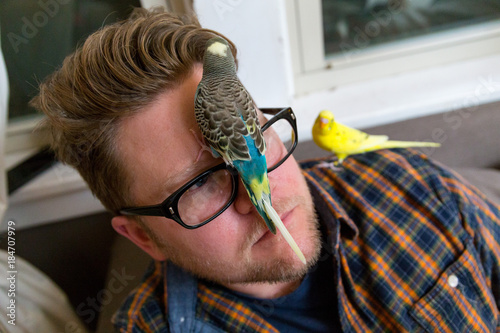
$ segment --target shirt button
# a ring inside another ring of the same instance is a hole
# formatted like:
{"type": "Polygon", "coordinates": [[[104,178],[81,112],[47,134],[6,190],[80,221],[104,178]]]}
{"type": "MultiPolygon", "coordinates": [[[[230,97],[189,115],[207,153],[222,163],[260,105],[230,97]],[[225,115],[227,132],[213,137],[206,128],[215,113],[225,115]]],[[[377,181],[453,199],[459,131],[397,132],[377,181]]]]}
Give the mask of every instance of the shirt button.
{"type": "Polygon", "coordinates": [[[459,280],[457,276],[453,274],[448,277],[448,281],[447,281],[450,287],[454,288],[458,286],[459,280]]]}
{"type": "Polygon", "coordinates": [[[183,323],[185,321],[185,317],[180,317],[180,323],[183,323]]]}

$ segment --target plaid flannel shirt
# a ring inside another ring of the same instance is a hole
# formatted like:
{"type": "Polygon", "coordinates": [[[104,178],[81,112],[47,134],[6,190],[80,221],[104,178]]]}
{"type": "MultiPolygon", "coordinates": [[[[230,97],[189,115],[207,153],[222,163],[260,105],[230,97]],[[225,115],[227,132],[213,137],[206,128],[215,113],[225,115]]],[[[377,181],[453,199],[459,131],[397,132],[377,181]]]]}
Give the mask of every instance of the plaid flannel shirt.
{"type": "MultiPolygon", "coordinates": [[[[342,171],[334,171],[322,160],[308,161],[301,165],[313,195],[317,212],[328,231],[326,248],[333,254],[336,273],[332,281],[337,287],[339,316],[343,332],[500,332],[499,320],[500,288],[500,209],[457,175],[412,150],[394,149],[368,153],[351,157],[343,162],[342,171]]],[[[147,273],[143,282],[127,299],[114,319],[116,328],[121,332],[178,332],[201,330],[208,332],[277,332],[265,319],[272,309],[272,300],[262,306],[262,311],[251,310],[229,293],[192,277],[191,287],[182,289],[190,275],[185,272],[182,279],[167,278],[171,264],[156,263],[147,273]],[[190,302],[187,295],[191,292],[193,296],[190,302]],[[187,301],[192,303],[181,310],[187,301]]]]}

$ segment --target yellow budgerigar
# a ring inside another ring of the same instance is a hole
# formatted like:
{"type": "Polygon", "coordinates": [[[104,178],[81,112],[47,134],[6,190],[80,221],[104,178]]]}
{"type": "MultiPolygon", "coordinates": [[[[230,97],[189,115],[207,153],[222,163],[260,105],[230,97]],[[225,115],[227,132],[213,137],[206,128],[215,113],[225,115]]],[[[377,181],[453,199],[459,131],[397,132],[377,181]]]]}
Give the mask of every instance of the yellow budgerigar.
{"type": "Polygon", "coordinates": [[[439,147],[440,143],[429,142],[407,141],[397,141],[389,140],[389,137],[385,135],[370,135],[366,133],[344,125],[335,121],[333,113],[325,109],[319,113],[312,130],[313,140],[319,147],[335,154],[338,158],[339,165],[348,156],[386,148],[423,147],[439,147]]]}

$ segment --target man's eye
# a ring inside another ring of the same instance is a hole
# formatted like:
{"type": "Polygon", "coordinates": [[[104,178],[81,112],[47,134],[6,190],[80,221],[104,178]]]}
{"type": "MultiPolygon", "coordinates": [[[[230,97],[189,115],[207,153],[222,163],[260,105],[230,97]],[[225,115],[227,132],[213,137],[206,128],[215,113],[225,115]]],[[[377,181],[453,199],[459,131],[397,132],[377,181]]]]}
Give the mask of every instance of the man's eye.
{"type": "Polygon", "coordinates": [[[206,184],[208,180],[211,175],[212,174],[208,174],[197,180],[190,188],[194,190],[201,187],[206,184]]]}

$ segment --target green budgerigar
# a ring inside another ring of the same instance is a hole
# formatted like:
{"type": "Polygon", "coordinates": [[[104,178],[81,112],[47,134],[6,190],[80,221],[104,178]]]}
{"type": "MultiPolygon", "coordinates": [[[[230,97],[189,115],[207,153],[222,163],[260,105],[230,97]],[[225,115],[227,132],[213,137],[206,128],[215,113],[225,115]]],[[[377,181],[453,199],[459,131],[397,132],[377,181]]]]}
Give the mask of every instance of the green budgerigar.
{"type": "Polygon", "coordinates": [[[255,105],[250,95],[237,77],[235,61],[229,45],[226,40],[220,37],[213,37],[207,43],[204,58],[202,79],[198,86],[195,97],[195,117],[204,138],[215,156],[222,157],[226,164],[233,166],[237,171],[253,204],[266,223],[271,232],[276,233],[276,227],[304,264],[305,258],[272,206],[265,154],[266,144],[261,130],[255,105]]]}

